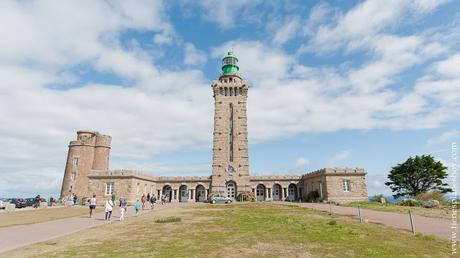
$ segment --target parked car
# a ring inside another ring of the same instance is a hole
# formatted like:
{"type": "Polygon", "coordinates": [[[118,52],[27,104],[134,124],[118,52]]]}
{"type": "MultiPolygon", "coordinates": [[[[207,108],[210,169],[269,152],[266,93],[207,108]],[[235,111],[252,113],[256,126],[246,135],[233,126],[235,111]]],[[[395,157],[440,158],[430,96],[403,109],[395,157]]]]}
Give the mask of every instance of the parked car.
{"type": "Polygon", "coordinates": [[[226,196],[216,195],[212,195],[214,196],[211,196],[209,201],[213,204],[218,203],[226,203],[228,204],[232,202],[232,199],[226,196]]]}
{"type": "Polygon", "coordinates": [[[21,198],[12,198],[14,199],[10,199],[10,203],[15,204],[15,207],[18,208],[23,208],[27,207],[27,204],[25,200],[21,198]]]}
{"type": "Polygon", "coordinates": [[[26,204],[28,206],[33,206],[35,202],[35,198],[25,198],[26,204]]]}

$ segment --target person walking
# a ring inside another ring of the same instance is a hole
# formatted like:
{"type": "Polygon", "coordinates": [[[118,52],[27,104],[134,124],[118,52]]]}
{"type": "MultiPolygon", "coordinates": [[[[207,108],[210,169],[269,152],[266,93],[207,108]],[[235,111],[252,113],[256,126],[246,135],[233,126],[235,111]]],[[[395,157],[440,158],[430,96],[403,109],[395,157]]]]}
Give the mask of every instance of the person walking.
{"type": "Polygon", "coordinates": [[[96,208],[97,203],[96,196],[94,193],[93,196],[89,201],[90,214],[90,218],[92,218],[93,214],[93,210],[97,209],[96,208]]]}
{"type": "Polygon", "coordinates": [[[120,216],[119,220],[122,221],[124,220],[125,208],[124,207],[120,207],[120,216]]]}
{"type": "Polygon", "coordinates": [[[74,205],[78,204],[77,203],[77,199],[78,200],[76,193],[75,195],[74,193],[73,200],[74,205]]]}
{"type": "Polygon", "coordinates": [[[146,197],[144,193],[141,198],[142,205],[142,209],[143,211],[145,207],[146,197]]]}
{"type": "Polygon", "coordinates": [[[111,220],[111,216],[113,208],[113,201],[110,199],[105,202],[105,220],[109,221],[111,220]]]}
{"type": "Polygon", "coordinates": [[[39,208],[40,206],[40,195],[38,195],[35,197],[34,204],[34,208],[39,208]]]}
{"type": "Polygon", "coordinates": [[[148,193],[146,199],[147,202],[150,202],[150,197],[151,199],[150,193],[148,193]]]}
{"type": "Polygon", "coordinates": [[[128,203],[126,200],[127,199],[123,199],[121,206],[121,207],[125,209],[124,213],[126,214],[127,213],[127,209],[128,203]]]}
{"type": "Polygon", "coordinates": [[[135,205],[134,209],[135,207],[136,216],[137,216],[141,207],[141,205],[138,199],[135,204],[135,205]]]}
{"type": "Polygon", "coordinates": [[[154,195],[152,195],[151,200],[151,209],[153,210],[155,206],[156,200],[156,196],[154,195]]]}

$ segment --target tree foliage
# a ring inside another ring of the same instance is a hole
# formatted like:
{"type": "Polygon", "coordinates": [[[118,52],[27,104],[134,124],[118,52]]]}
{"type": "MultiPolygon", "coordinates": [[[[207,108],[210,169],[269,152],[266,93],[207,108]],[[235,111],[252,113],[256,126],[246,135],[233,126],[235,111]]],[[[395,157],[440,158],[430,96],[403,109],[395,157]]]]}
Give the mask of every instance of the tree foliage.
{"type": "Polygon", "coordinates": [[[397,198],[403,196],[407,196],[414,197],[422,193],[424,193],[430,190],[437,190],[444,193],[453,191],[448,186],[448,184],[442,181],[448,176],[446,167],[439,161],[435,161],[431,155],[423,155],[421,156],[415,156],[415,158],[410,157],[407,161],[392,168],[388,177],[389,181],[384,184],[389,186],[394,193],[393,197],[397,198]]]}

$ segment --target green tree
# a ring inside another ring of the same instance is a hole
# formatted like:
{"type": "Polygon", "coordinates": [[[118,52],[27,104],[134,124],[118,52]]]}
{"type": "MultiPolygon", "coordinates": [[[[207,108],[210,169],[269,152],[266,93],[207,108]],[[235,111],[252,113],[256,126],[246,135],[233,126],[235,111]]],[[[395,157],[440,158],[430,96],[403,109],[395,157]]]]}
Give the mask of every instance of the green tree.
{"type": "Polygon", "coordinates": [[[384,184],[389,186],[394,193],[393,197],[397,198],[403,196],[409,196],[414,197],[419,194],[424,193],[430,190],[437,190],[444,193],[453,191],[449,188],[447,183],[443,183],[443,180],[448,176],[446,167],[439,161],[435,161],[431,155],[423,155],[421,156],[415,156],[415,158],[410,157],[407,161],[392,168],[388,177],[389,181],[384,184]]]}

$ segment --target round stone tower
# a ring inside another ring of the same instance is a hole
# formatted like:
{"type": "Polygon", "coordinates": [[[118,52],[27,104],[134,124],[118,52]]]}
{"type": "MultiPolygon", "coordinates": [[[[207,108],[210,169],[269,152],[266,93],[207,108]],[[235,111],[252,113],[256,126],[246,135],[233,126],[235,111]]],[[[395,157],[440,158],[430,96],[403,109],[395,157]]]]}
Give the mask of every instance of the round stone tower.
{"type": "MultiPolygon", "coordinates": [[[[71,141],[69,144],[69,148],[65,170],[61,191],[61,198],[67,197],[71,194],[76,194],[78,198],[85,197],[89,197],[88,188],[89,181],[88,176],[89,172],[93,169],[93,165],[95,158],[95,152],[97,140],[99,133],[92,131],[82,130],[77,132],[77,140],[71,141]]],[[[103,157],[107,153],[106,149],[110,149],[110,135],[107,140],[107,136],[102,136],[100,145],[101,150],[97,152],[102,154],[98,156],[103,157]]],[[[97,159],[101,167],[106,164],[98,159],[97,159]]],[[[106,158],[106,159],[108,163],[108,158],[106,158]]]]}
{"type": "Polygon", "coordinates": [[[108,170],[109,164],[109,160],[111,145],[111,136],[97,134],[96,137],[95,147],[94,154],[94,159],[92,169],[95,170],[108,170]]]}

